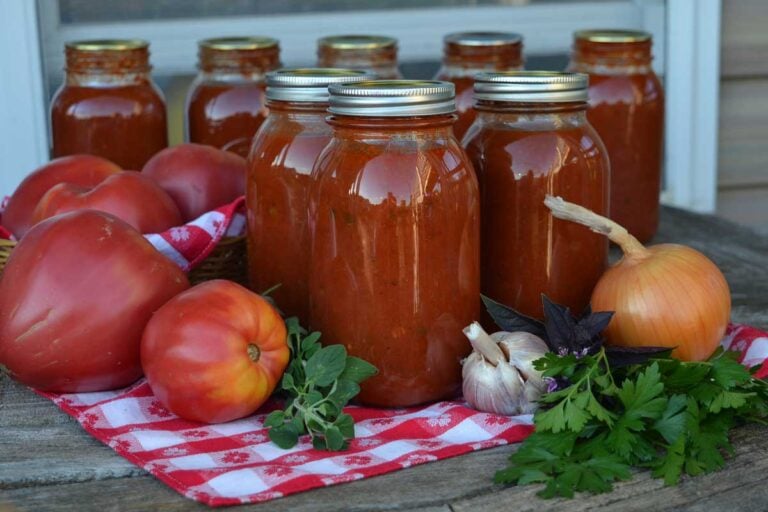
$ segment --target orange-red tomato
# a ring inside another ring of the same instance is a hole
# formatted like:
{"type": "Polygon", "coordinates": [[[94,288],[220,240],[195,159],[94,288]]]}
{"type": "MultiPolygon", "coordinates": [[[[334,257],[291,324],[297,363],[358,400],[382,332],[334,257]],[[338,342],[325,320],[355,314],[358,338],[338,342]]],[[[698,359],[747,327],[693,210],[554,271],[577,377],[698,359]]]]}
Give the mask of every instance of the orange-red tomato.
{"type": "Polygon", "coordinates": [[[124,221],[142,233],[158,233],[182,224],[181,214],[173,199],[149,177],[133,171],[122,171],[91,187],[74,185],[70,183],[61,183],[49,189],[40,200],[32,215],[33,224],[50,217],[78,209],[92,209],[112,214],[124,221]]]}
{"type": "Polygon", "coordinates": [[[60,183],[69,183],[80,186],[94,186],[110,176],[121,171],[120,167],[106,159],[91,155],[82,154],[63,157],[55,159],[32,172],[23,180],[10,198],[3,216],[3,225],[11,231],[17,238],[21,238],[29,229],[32,225],[32,214],[43,195],[51,188],[60,183]]]}
{"type": "Polygon", "coordinates": [[[224,280],[213,280],[198,285],[175,297],[156,312],[145,329],[141,346],[141,359],[144,372],[157,398],[170,410],[182,418],[209,423],[225,422],[252,414],[268,399],[285,370],[290,354],[285,323],[272,305],[260,296],[233,282],[224,280]]]}

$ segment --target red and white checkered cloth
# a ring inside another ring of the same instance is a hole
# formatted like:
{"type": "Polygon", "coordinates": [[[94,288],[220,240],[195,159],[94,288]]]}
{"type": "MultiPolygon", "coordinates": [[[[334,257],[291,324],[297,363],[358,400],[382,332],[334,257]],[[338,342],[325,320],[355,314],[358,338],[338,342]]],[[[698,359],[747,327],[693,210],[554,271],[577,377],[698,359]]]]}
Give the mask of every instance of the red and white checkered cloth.
{"type": "MultiPolygon", "coordinates": [[[[227,424],[205,425],[179,419],[161,405],[143,379],[129,388],[110,392],[56,395],[41,393],[73,417],[92,435],[132,462],[146,470],[183,495],[212,506],[260,502],[319,487],[361,479],[477,450],[522,441],[532,430],[531,415],[508,417],[478,412],[469,408],[462,401],[445,401],[422,407],[394,410],[354,407],[345,408],[355,419],[356,438],[346,452],[326,452],[313,449],[306,435],[294,449],[282,450],[270,442],[263,424],[264,416],[276,406],[270,403],[253,416],[227,424]]],[[[768,376],[768,333],[746,326],[731,325],[723,342],[724,347],[742,350],[744,364],[749,366],[762,365],[758,376],[768,376]]]]}

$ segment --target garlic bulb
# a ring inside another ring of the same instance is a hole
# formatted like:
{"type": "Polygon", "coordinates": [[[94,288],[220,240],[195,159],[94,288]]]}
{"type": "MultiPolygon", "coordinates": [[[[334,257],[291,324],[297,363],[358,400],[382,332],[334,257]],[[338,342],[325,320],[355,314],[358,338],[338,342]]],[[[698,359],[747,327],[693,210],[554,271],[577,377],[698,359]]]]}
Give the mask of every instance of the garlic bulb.
{"type": "Polygon", "coordinates": [[[489,336],[476,321],[463,330],[475,350],[463,361],[463,395],[470,406],[480,411],[506,415],[525,414],[532,413],[538,406],[536,401],[546,389],[547,385],[542,376],[533,366],[533,361],[542,357],[548,350],[547,346],[541,338],[527,332],[497,332],[489,336]]]}

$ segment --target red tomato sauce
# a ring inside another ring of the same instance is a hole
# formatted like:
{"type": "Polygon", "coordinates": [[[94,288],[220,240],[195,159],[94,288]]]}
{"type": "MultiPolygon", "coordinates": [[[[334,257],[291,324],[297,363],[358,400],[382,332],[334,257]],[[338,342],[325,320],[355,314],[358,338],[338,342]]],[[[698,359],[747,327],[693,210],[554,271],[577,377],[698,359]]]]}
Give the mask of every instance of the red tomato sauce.
{"type": "Polygon", "coordinates": [[[527,315],[543,318],[541,294],[546,294],[552,301],[569,306],[573,312],[580,313],[588,304],[592,290],[607,266],[608,244],[604,236],[593,233],[583,226],[554,218],[543,203],[546,194],[556,195],[601,214],[608,212],[609,168],[602,143],[584,118],[584,104],[526,106],[522,110],[504,112],[500,106],[478,102],[479,117],[464,139],[466,150],[475,166],[480,184],[482,212],[482,289],[484,294],[527,315]]]}
{"type": "Polygon", "coordinates": [[[479,315],[479,205],[477,183],[470,162],[452,134],[453,115],[438,115],[418,118],[359,118],[351,116],[333,116],[330,121],[334,128],[334,137],[317,161],[310,208],[312,251],[310,278],[311,326],[323,332],[325,343],[343,343],[350,353],[377,365],[380,374],[363,383],[359,401],[376,406],[408,406],[453,396],[460,389],[461,373],[460,361],[471,349],[461,330],[479,315]]]}
{"type": "Polygon", "coordinates": [[[611,218],[623,226],[642,242],[648,242],[654,235],[658,227],[664,120],[664,100],[661,84],[651,67],[651,39],[627,43],[613,42],[596,42],[580,38],[577,33],[570,69],[590,74],[588,118],[604,142],[611,164],[611,218]]]}
{"type": "Polygon", "coordinates": [[[147,45],[125,49],[99,48],[95,45],[84,49],[81,43],[73,43],[66,48],[67,66],[65,82],[52,99],[51,120],[53,144],[52,153],[54,157],[78,154],[90,154],[106,158],[125,169],[140,170],[149,158],[167,146],[166,108],[161,94],[150,78],[147,45]]]}
{"type": "Polygon", "coordinates": [[[268,111],[265,105],[265,90],[264,73],[280,67],[278,42],[270,38],[221,38],[201,41],[199,55],[201,71],[190,88],[187,101],[187,134],[190,142],[210,145],[247,157],[253,136],[264,121],[268,111]]]}
{"type": "Polygon", "coordinates": [[[326,105],[302,108],[294,104],[291,111],[272,102],[267,121],[255,140],[249,162],[247,193],[248,215],[249,270],[252,288],[257,291],[263,291],[277,284],[281,285],[271,294],[282,311],[289,316],[297,316],[305,326],[308,319],[309,298],[307,269],[309,264],[309,242],[307,226],[308,193],[313,165],[317,156],[330,140],[331,128],[324,121],[326,105]]]}

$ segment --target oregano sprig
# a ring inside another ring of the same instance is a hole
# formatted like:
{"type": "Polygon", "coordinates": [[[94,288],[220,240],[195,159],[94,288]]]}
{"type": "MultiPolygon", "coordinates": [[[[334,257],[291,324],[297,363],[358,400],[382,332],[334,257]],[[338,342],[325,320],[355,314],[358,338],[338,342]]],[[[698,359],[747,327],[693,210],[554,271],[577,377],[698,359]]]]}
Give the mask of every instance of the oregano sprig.
{"type": "Polygon", "coordinates": [[[290,448],[296,445],[300,435],[310,434],[314,448],[336,451],[345,449],[354,437],[354,422],[351,416],[343,412],[343,407],[359,393],[361,382],[377,373],[376,367],[361,359],[348,355],[344,345],[321,346],[319,332],[308,333],[294,317],[286,319],[291,359],[281,381],[281,389],[285,398],[284,409],[274,411],[265,418],[265,426],[269,427],[269,438],[281,448],[290,448]]]}

